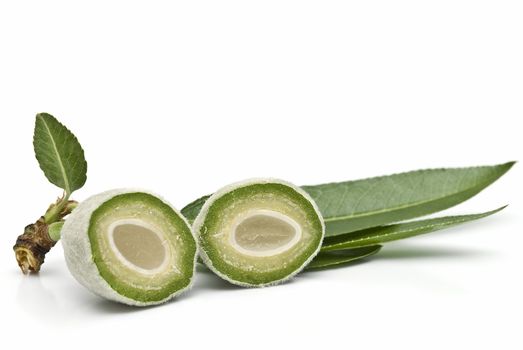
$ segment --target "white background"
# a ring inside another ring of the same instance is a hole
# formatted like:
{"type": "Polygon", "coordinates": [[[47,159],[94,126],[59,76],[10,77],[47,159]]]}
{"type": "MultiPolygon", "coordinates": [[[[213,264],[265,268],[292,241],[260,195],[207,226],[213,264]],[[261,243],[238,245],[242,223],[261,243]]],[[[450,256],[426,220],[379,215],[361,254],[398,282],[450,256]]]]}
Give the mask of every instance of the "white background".
{"type": "Polygon", "coordinates": [[[200,272],[193,291],[162,307],[135,309],[106,302],[84,290],[67,272],[60,243],[52,250],[38,276],[21,276],[10,248],[25,225],[35,220],[61,192],[46,181],[34,158],[31,141],[35,113],[45,111],[55,115],[77,135],[84,147],[89,166],[86,186],[72,196],[78,200],[114,187],[139,186],[157,191],[179,207],[228,183],[250,177],[272,176],[303,185],[359,178],[427,167],[494,164],[523,158],[520,121],[523,114],[523,10],[521,1],[245,1],[103,1],[74,5],[72,1],[3,1],[0,6],[1,219],[0,252],[0,347],[14,346],[32,349],[168,348],[173,349],[275,349],[279,348],[362,349],[370,348],[433,349],[521,349],[522,281],[521,163],[481,195],[445,213],[472,213],[510,204],[507,209],[493,217],[450,230],[387,245],[379,255],[363,263],[329,271],[304,273],[285,285],[262,289],[242,289],[231,286],[208,273],[200,272]]]}

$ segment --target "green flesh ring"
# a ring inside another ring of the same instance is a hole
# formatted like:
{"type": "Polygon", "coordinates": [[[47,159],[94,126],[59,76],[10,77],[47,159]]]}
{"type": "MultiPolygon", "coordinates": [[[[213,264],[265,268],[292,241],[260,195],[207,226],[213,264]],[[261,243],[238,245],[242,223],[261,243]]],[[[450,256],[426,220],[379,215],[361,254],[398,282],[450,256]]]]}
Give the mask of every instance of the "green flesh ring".
{"type": "Polygon", "coordinates": [[[193,280],[197,250],[196,241],[186,220],[166,202],[155,195],[144,192],[124,190],[108,191],[92,197],[81,203],[66,220],[62,233],[62,240],[67,263],[70,271],[79,282],[93,292],[108,299],[132,305],[141,306],[158,304],[166,301],[189,287],[193,280]]]}
{"type": "Polygon", "coordinates": [[[189,229],[181,218],[174,213],[171,208],[157,198],[145,193],[130,193],[114,197],[100,206],[92,215],[89,233],[94,261],[101,275],[115,291],[131,299],[143,301],[159,301],[189,284],[192,275],[195,246],[189,229]]]}
{"type": "Polygon", "coordinates": [[[252,287],[269,285],[284,281],[299,272],[317,253],[324,235],[324,225],[321,215],[308,195],[297,187],[279,180],[250,180],[245,182],[229,186],[215,193],[206,203],[194,224],[194,230],[199,240],[203,262],[221,277],[235,284],[252,287]]]}

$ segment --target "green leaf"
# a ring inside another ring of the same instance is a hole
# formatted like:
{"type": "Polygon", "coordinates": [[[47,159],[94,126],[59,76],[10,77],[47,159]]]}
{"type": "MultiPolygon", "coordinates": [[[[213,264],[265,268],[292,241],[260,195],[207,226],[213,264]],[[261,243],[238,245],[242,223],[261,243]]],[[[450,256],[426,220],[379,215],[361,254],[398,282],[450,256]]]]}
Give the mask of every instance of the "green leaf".
{"type": "Polygon", "coordinates": [[[182,215],[192,224],[192,223],[195,219],[206,201],[210,196],[211,195],[209,195],[201,197],[187,205],[181,210],[182,215]]]}
{"type": "Polygon", "coordinates": [[[61,231],[63,227],[64,223],[64,221],[58,221],[53,223],[48,226],[48,234],[51,239],[56,242],[60,239],[61,235],[61,231]]]}
{"type": "Polygon", "coordinates": [[[513,166],[514,162],[491,166],[420,170],[386,176],[364,179],[360,180],[303,187],[312,197],[317,204],[326,222],[326,235],[329,236],[347,233],[381,225],[410,219],[437,212],[454,206],[472,197],[491,184],[504,174],[513,166]]]}
{"type": "Polygon", "coordinates": [[[342,249],[362,247],[375,245],[436,231],[460,224],[486,217],[495,213],[505,208],[505,206],[495,210],[478,214],[455,216],[451,216],[394,224],[367,229],[355,232],[325,238],[322,245],[321,252],[330,251],[342,249]]]}
{"type": "Polygon", "coordinates": [[[42,170],[49,181],[55,185],[65,190],[68,195],[83,186],[86,180],[87,164],[84,156],[84,152],[76,137],[63,125],[54,117],[46,113],[39,113],[36,118],[33,142],[36,157],[42,170]]]}
{"type": "Polygon", "coordinates": [[[377,253],[382,247],[378,245],[376,246],[365,247],[353,249],[340,250],[325,252],[320,252],[311,262],[306,268],[307,270],[324,268],[343,265],[350,262],[353,262],[377,253]]]}
{"type": "MultiPolygon", "coordinates": [[[[489,166],[420,170],[386,176],[336,183],[331,183],[313,186],[303,186],[304,190],[308,192],[318,205],[326,223],[326,235],[330,236],[348,233],[368,228],[410,219],[437,212],[454,206],[472,197],[491,184],[509,170],[515,162],[510,162],[504,164],[489,166]]],[[[183,208],[182,212],[191,223],[196,217],[207,197],[202,197],[183,208]]]]}

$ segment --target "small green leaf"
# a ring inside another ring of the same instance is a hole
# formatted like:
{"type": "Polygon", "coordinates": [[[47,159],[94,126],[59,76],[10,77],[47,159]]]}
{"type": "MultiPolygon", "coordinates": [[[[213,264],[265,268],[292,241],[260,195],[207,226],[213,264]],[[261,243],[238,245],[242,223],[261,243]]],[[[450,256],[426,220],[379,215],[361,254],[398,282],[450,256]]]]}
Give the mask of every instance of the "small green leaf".
{"type": "Polygon", "coordinates": [[[187,205],[181,210],[182,215],[192,224],[195,219],[206,201],[210,196],[211,195],[209,195],[201,197],[187,205]]]}
{"type": "Polygon", "coordinates": [[[378,245],[376,246],[364,247],[360,248],[339,250],[326,252],[320,252],[312,261],[306,268],[307,270],[324,268],[343,265],[350,262],[353,262],[377,253],[382,247],[378,245]]]}
{"type": "Polygon", "coordinates": [[[303,187],[312,197],[317,204],[326,222],[326,235],[330,236],[347,233],[381,225],[410,219],[437,212],[454,206],[472,197],[491,184],[504,174],[513,166],[514,162],[490,166],[422,170],[360,180],[303,187]]]}
{"type": "Polygon", "coordinates": [[[322,245],[321,252],[343,249],[371,246],[418,235],[432,232],[460,224],[489,216],[501,210],[507,206],[505,206],[495,210],[478,214],[455,216],[451,216],[422,220],[383,226],[372,228],[350,233],[325,238],[322,245]]]}
{"type": "Polygon", "coordinates": [[[61,235],[61,231],[64,224],[64,221],[58,221],[53,223],[48,226],[48,234],[51,239],[56,242],[60,239],[61,235]]]}
{"type": "Polygon", "coordinates": [[[68,195],[83,186],[86,180],[87,164],[84,156],[84,152],[76,137],[63,125],[54,117],[46,113],[39,113],[36,118],[33,142],[36,157],[42,170],[49,181],[59,187],[65,190],[68,195]]]}

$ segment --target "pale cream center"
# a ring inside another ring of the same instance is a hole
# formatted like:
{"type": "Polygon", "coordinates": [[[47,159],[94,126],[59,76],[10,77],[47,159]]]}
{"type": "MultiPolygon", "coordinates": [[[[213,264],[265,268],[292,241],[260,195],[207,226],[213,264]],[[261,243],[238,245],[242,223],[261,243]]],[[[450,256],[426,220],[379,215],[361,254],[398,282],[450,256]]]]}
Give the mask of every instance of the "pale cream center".
{"type": "Polygon", "coordinates": [[[269,256],[279,254],[289,249],[297,243],[301,237],[301,228],[294,220],[278,212],[267,210],[253,210],[239,217],[235,222],[230,240],[233,247],[240,252],[252,256],[269,256]]]}
{"type": "Polygon", "coordinates": [[[117,255],[124,264],[131,265],[136,269],[145,272],[151,272],[159,269],[166,262],[167,254],[166,245],[161,236],[154,228],[150,227],[138,220],[129,219],[131,220],[123,220],[113,223],[109,229],[112,244],[116,251],[117,255]]]}

